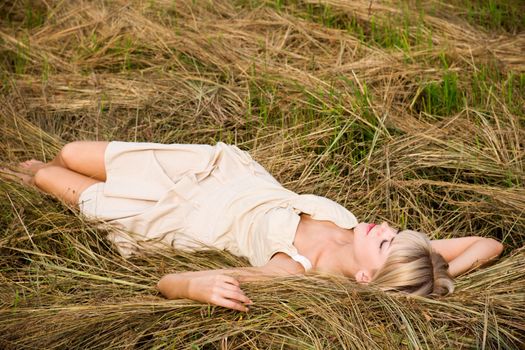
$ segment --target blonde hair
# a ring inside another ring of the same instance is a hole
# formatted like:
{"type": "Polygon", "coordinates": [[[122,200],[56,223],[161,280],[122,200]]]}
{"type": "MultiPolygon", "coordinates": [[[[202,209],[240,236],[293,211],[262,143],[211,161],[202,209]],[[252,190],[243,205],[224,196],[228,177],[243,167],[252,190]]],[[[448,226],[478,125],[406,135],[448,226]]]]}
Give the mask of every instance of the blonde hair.
{"type": "Polygon", "coordinates": [[[372,279],[372,284],[384,290],[389,291],[393,290],[422,296],[433,295],[445,295],[453,292],[454,288],[453,280],[448,272],[448,265],[441,255],[433,251],[429,239],[422,233],[415,231],[406,230],[399,232],[392,243],[391,253],[389,255],[384,266],[376,272],[372,279]]]}

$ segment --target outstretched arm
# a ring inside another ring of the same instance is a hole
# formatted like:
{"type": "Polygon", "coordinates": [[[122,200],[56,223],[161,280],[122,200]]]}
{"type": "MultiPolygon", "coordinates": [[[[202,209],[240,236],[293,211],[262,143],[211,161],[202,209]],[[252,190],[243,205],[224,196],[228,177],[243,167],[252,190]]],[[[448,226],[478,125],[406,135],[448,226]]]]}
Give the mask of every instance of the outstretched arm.
{"type": "Polygon", "coordinates": [[[229,308],[240,311],[248,311],[248,306],[253,303],[244,293],[240,287],[240,282],[269,279],[274,276],[283,276],[301,273],[304,271],[300,265],[283,253],[276,253],[268,264],[262,267],[254,267],[188,272],[169,274],[162,277],[158,283],[157,286],[162,295],[169,299],[190,299],[204,303],[208,303],[229,308]]]}
{"type": "Polygon", "coordinates": [[[491,238],[486,238],[474,236],[458,238],[435,240],[431,241],[432,248],[438,253],[442,255],[449,264],[449,273],[454,277],[480,266],[494,259],[500,255],[503,249],[503,245],[499,242],[491,238]]]}
{"type": "Polygon", "coordinates": [[[240,287],[239,278],[239,274],[246,274],[256,273],[256,270],[231,269],[233,270],[213,270],[189,272],[168,274],[162,277],[158,283],[157,286],[162,295],[169,299],[190,299],[204,303],[208,303],[229,308],[240,311],[248,311],[248,306],[253,303],[244,293],[240,287]]]}

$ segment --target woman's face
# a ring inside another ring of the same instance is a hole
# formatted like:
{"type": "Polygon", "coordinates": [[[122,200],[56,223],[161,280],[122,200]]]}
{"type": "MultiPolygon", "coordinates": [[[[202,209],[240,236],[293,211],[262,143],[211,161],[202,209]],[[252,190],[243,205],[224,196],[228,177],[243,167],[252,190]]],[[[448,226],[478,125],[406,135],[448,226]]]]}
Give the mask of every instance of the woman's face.
{"type": "Polygon", "coordinates": [[[355,276],[359,282],[369,282],[376,271],[380,269],[385,263],[390,251],[392,242],[398,231],[389,226],[385,221],[380,225],[365,223],[359,223],[354,229],[354,257],[360,271],[364,271],[366,276],[355,276]]]}

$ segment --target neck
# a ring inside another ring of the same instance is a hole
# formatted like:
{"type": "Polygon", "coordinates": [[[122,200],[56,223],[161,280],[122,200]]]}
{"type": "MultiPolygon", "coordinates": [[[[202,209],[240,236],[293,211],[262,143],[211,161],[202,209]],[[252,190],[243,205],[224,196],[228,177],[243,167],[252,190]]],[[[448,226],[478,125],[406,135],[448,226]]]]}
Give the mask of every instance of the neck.
{"type": "Polygon", "coordinates": [[[294,244],[300,254],[308,258],[311,262],[315,270],[335,274],[341,274],[347,276],[355,276],[356,272],[353,253],[353,231],[341,228],[330,221],[321,221],[312,219],[306,215],[302,215],[295,237],[294,244]]]}

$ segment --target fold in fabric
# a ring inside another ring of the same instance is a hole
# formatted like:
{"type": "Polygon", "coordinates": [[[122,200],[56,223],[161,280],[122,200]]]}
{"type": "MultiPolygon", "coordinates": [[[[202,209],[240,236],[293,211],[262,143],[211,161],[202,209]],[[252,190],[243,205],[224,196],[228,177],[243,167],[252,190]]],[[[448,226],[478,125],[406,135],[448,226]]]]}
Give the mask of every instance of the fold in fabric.
{"type": "Polygon", "coordinates": [[[89,188],[80,195],[79,207],[86,216],[110,225],[112,229],[108,237],[124,257],[167,248],[189,250],[208,248],[225,249],[236,255],[246,257],[253,266],[263,266],[276,252],[283,252],[293,257],[299,254],[293,244],[301,213],[310,214],[315,220],[328,220],[345,229],[350,229],[358,225],[355,216],[345,208],[327,198],[311,195],[299,195],[282,187],[268,172],[245,152],[236,147],[220,143],[214,146],[198,145],[110,142],[105,154],[107,181],[89,188]]]}

